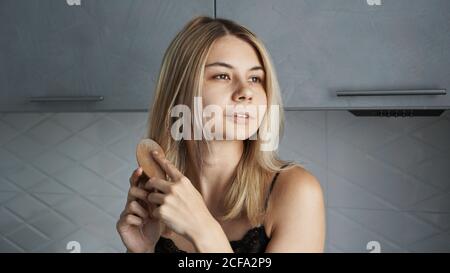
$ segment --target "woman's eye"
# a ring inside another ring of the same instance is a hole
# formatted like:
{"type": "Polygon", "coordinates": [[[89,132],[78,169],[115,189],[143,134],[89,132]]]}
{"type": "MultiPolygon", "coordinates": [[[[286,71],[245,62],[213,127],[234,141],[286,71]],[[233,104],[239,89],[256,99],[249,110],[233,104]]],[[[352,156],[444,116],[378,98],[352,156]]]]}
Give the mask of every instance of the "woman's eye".
{"type": "MultiPolygon", "coordinates": [[[[214,76],[214,79],[219,79],[223,80],[230,79],[228,75],[226,74],[219,74],[214,76]]],[[[260,77],[254,76],[250,78],[253,80],[250,80],[254,83],[261,83],[262,81],[262,79],[260,77]]]]}
{"type": "Polygon", "coordinates": [[[227,74],[219,74],[215,76],[214,75],[214,79],[218,79],[217,78],[220,77],[219,79],[225,79],[221,76],[225,76],[229,78],[227,74]]]}
{"type": "Polygon", "coordinates": [[[257,83],[261,83],[262,81],[263,80],[259,77],[253,76],[255,77],[251,77],[252,79],[253,83],[254,82],[256,81],[253,81],[255,78],[257,83]]]}

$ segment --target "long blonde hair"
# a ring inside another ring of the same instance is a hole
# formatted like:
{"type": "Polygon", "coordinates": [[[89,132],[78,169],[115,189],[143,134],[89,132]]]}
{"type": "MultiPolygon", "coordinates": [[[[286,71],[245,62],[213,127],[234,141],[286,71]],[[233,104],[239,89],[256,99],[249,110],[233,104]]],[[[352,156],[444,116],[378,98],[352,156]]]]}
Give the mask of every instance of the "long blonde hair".
{"type": "MultiPolygon", "coordinates": [[[[258,54],[266,74],[265,87],[267,98],[267,111],[258,131],[266,129],[270,122],[270,105],[279,105],[279,125],[276,129],[281,139],[284,127],[284,116],[279,86],[271,59],[264,45],[250,30],[230,20],[219,18],[215,19],[204,16],[199,16],[188,22],[172,41],[164,55],[155,91],[154,100],[149,112],[148,129],[147,136],[160,144],[167,157],[183,174],[186,170],[187,148],[185,140],[176,140],[171,137],[171,127],[175,120],[170,114],[171,109],[176,105],[183,104],[194,110],[193,97],[201,97],[204,74],[204,69],[209,51],[214,41],[226,35],[232,35],[245,41],[252,46],[258,54]]],[[[265,215],[265,202],[268,192],[269,183],[275,172],[280,171],[282,166],[291,163],[286,169],[300,164],[281,160],[275,151],[261,151],[261,141],[258,137],[256,140],[244,140],[244,152],[237,166],[233,180],[224,197],[225,215],[220,217],[223,221],[230,220],[245,214],[254,226],[262,223],[265,215]]],[[[207,142],[203,140],[194,141],[196,158],[200,158],[200,145],[207,142]]],[[[200,169],[202,164],[198,164],[200,169]]]]}

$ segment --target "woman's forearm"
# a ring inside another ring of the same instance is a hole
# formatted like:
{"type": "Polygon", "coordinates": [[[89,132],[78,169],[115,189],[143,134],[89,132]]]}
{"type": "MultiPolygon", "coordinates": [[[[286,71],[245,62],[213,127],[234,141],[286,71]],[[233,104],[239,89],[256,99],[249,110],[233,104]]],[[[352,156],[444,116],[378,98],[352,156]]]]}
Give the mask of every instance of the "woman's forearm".
{"type": "Polygon", "coordinates": [[[208,225],[204,225],[204,229],[198,231],[192,236],[192,240],[197,253],[234,253],[232,248],[225,233],[220,225],[217,221],[214,221],[208,225]]]}

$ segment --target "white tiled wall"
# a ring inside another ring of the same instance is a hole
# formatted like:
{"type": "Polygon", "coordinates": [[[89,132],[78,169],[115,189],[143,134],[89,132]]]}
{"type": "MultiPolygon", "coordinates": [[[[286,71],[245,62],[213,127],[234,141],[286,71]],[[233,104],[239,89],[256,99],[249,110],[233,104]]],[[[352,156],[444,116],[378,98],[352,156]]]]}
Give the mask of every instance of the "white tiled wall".
{"type": "Polygon", "coordinates": [[[144,136],[147,113],[66,113],[60,114],[48,113],[42,114],[3,114],[0,119],[0,204],[0,251],[29,252],[68,252],[65,247],[70,240],[78,241],[81,245],[81,252],[123,252],[124,248],[115,230],[115,224],[124,204],[129,184],[128,179],[132,171],[136,166],[134,152],[137,141],[144,136]]]}
{"type": "MultiPolygon", "coordinates": [[[[450,251],[450,116],[448,112],[440,117],[392,118],[356,117],[345,111],[287,111],[286,131],[280,146],[282,158],[299,161],[318,178],[324,189],[327,208],[327,252],[367,252],[367,242],[378,241],[382,252],[416,252],[450,251]]],[[[80,242],[82,252],[121,252],[125,250],[115,230],[115,224],[124,204],[132,170],[136,168],[134,151],[137,141],[144,136],[147,113],[17,113],[0,115],[0,252],[70,252],[66,248],[68,241],[80,242]]]]}

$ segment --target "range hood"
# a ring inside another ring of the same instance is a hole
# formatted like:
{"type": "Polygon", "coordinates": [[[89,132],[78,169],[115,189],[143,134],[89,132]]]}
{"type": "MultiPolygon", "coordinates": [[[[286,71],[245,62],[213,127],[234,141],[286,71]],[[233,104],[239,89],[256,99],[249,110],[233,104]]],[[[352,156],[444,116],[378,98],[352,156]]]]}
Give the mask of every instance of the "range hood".
{"type": "MultiPolygon", "coordinates": [[[[349,109],[348,111],[357,116],[368,116],[391,117],[402,117],[425,116],[439,116],[447,109],[411,109],[407,108],[403,109],[401,108],[399,109],[349,109]]],[[[404,95],[411,96],[424,96],[437,95],[441,96],[447,94],[446,89],[413,89],[409,90],[367,90],[337,91],[336,95],[340,97],[370,96],[400,96],[404,95]]]]}
{"type": "Polygon", "coordinates": [[[367,116],[388,117],[404,117],[427,116],[440,116],[446,109],[364,109],[362,110],[347,110],[351,113],[356,116],[367,116]]]}

